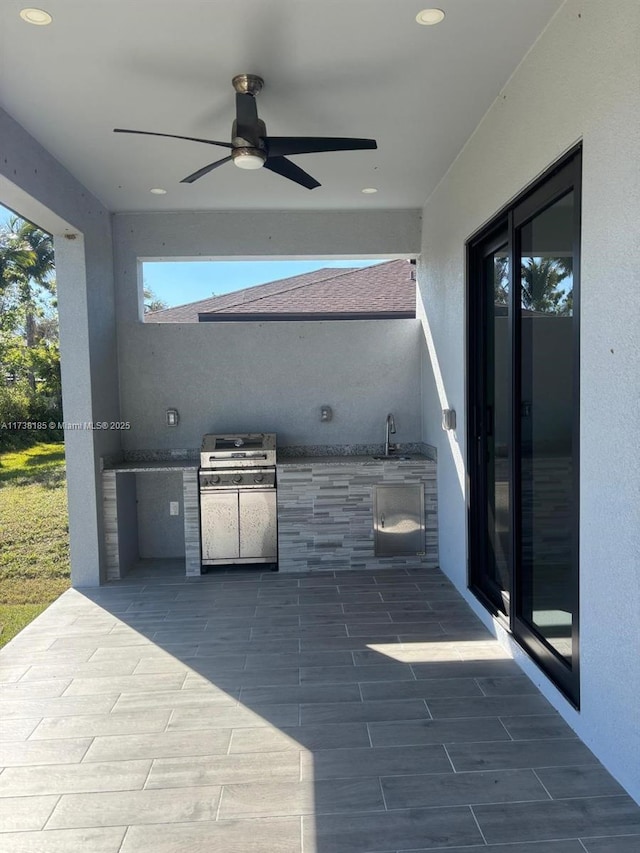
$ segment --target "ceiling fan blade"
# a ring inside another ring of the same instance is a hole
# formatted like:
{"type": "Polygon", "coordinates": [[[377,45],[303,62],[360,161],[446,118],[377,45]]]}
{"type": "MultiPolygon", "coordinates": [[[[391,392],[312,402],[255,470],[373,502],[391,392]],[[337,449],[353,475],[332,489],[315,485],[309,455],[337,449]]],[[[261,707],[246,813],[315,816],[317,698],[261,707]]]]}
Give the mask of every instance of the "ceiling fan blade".
{"type": "Polygon", "coordinates": [[[243,139],[254,147],[259,147],[259,122],[255,98],[252,94],[236,92],[236,118],[235,135],[243,139]]]}
{"type": "Polygon", "coordinates": [[[299,184],[300,185],[310,190],[320,186],[320,183],[310,175],[292,162],[281,156],[269,157],[264,164],[265,168],[299,184]]]}
{"type": "Polygon", "coordinates": [[[230,143],[199,138],[164,133],[150,132],[138,130],[115,128],[113,132],[118,133],[126,133],[164,137],[193,141],[206,144],[219,146],[231,149],[234,146],[230,143]]]}
{"type": "Polygon", "coordinates": [[[297,154],[352,150],[377,149],[377,144],[374,139],[351,138],[317,137],[263,137],[265,143],[270,156],[281,156],[297,154]]]}
{"type": "Polygon", "coordinates": [[[181,180],[181,183],[192,183],[210,172],[216,168],[232,160],[232,156],[228,156],[205,166],[181,180]]]}

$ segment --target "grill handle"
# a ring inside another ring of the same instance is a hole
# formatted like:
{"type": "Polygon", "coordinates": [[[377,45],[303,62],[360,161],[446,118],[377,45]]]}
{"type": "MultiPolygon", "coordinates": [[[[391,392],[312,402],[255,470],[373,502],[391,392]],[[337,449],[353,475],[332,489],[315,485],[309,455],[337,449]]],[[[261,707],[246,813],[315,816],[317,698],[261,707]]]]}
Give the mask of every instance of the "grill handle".
{"type": "Polygon", "coordinates": [[[230,459],[237,459],[237,458],[253,460],[267,460],[267,454],[262,453],[232,452],[234,453],[217,456],[209,456],[209,463],[216,463],[220,461],[224,461],[230,459]]]}

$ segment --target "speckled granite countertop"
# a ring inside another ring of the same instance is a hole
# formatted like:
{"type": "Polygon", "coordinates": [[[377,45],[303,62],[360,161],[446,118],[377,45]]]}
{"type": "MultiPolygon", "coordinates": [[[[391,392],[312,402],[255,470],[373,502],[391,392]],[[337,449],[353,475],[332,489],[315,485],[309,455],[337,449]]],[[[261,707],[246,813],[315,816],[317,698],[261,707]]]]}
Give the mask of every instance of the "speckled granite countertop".
{"type": "Polygon", "coordinates": [[[308,456],[286,457],[278,457],[277,467],[307,467],[311,465],[351,465],[358,464],[370,466],[387,464],[400,465],[409,465],[419,463],[434,463],[432,459],[423,454],[414,453],[405,455],[401,453],[387,458],[376,458],[372,455],[365,454],[308,456]]]}
{"type": "MultiPolygon", "coordinates": [[[[277,449],[277,465],[302,467],[316,464],[350,465],[358,464],[369,465],[389,464],[406,465],[436,461],[436,449],[425,443],[402,443],[392,456],[378,459],[374,457],[383,455],[383,446],[375,444],[282,446],[277,449]]],[[[124,473],[166,472],[179,472],[192,469],[196,470],[199,466],[199,451],[191,448],[168,450],[139,450],[129,451],[117,457],[103,457],[103,470],[124,473]]]]}
{"type": "Polygon", "coordinates": [[[158,472],[182,472],[186,470],[197,470],[199,462],[192,460],[167,460],[163,461],[131,461],[119,462],[115,464],[104,464],[103,472],[112,471],[119,473],[135,473],[158,472]]]}
{"type": "MultiPolygon", "coordinates": [[[[277,464],[290,464],[293,460],[297,465],[303,462],[326,463],[335,463],[374,462],[373,456],[382,456],[384,452],[383,444],[353,444],[351,445],[316,445],[286,446],[278,447],[277,456],[277,464]]],[[[401,443],[389,460],[402,461],[397,457],[410,456],[413,460],[436,461],[437,455],[436,448],[423,442],[401,443]]]]}

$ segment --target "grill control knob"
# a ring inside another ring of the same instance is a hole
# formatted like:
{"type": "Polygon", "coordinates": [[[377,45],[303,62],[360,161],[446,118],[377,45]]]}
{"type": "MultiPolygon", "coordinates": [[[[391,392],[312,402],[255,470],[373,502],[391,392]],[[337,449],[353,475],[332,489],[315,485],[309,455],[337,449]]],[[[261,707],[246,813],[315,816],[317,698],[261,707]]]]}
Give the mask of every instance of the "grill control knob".
{"type": "Polygon", "coordinates": [[[241,474],[235,474],[232,479],[232,480],[234,484],[238,484],[242,482],[242,478],[243,479],[241,474]]]}
{"type": "Polygon", "coordinates": [[[220,482],[220,476],[216,474],[211,477],[209,481],[209,484],[216,484],[220,482]]]}
{"type": "Polygon", "coordinates": [[[264,480],[264,476],[262,473],[258,473],[254,475],[254,482],[259,483],[260,483],[264,480]]]}

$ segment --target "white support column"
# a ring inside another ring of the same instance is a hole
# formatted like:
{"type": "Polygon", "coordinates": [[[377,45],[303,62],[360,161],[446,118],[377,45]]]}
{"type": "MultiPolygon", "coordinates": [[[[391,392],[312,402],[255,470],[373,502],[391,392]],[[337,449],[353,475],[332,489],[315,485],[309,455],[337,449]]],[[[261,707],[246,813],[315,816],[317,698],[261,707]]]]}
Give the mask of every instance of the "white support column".
{"type": "Polygon", "coordinates": [[[73,586],[96,586],[101,580],[100,559],[101,547],[99,527],[102,511],[97,499],[102,493],[98,460],[95,456],[94,434],[92,429],[79,426],[92,423],[93,417],[85,249],[83,235],[74,234],[72,239],[57,236],[54,241],[59,318],[63,408],[64,421],[79,427],[64,431],[69,516],[70,554],[73,586]]]}

